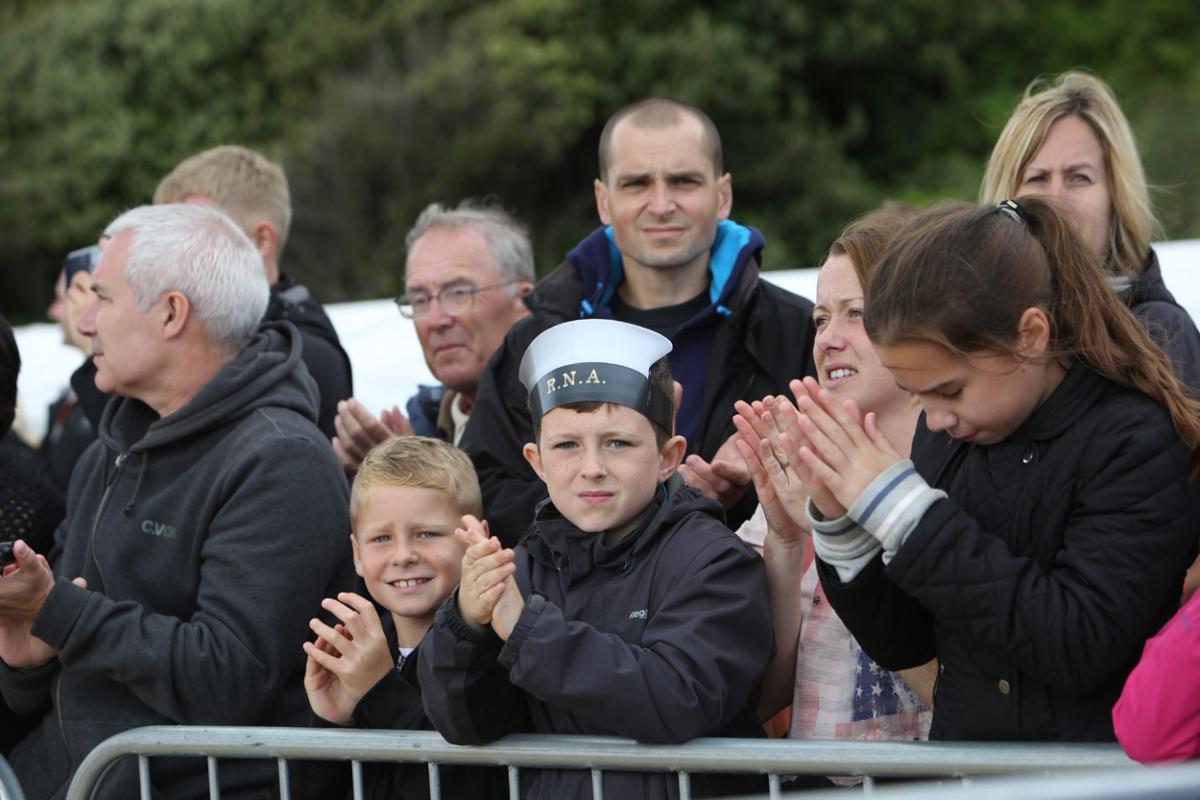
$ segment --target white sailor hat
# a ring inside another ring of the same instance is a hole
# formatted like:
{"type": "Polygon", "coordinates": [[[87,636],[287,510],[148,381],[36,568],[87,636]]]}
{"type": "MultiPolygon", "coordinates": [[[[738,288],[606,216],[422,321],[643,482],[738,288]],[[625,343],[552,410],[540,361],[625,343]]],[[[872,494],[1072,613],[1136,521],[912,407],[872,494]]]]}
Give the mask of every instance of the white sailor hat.
{"type": "Polygon", "coordinates": [[[565,404],[590,401],[614,403],[634,409],[669,433],[673,430],[673,401],[650,382],[648,377],[651,366],[673,349],[670,340],[655,332],[636,325],[605,319],[583,319],[560,324],[543,331],[527,348],[519,369],[519,378],[529,393],[529,407],[535,424],[551,409],[565,404]]]}

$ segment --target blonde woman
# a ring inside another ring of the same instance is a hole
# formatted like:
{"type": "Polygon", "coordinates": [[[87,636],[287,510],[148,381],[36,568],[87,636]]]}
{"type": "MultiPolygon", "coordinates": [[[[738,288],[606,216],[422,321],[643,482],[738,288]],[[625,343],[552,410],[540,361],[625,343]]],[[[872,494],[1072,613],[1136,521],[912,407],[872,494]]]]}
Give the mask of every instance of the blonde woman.
{"type": "Polygon", "coordinates": [[[992,206],[1006,199],[1037,195],[1059,198],[1076,232],[1103,262],[1110,277],[1110,283],[1167,354],[1179,379],[1196,395],[1200,385],[1200,334],[1187,312],[1177,304],[1164,283],[1158,262],[1150,243],[1157,229],[1144,172],[1131,129],[1110,88],[1099,77],[1072,70],[1049,82],[1033,81],[1005,126],[990,156],[980,191],[980,202],[992,206]]]}

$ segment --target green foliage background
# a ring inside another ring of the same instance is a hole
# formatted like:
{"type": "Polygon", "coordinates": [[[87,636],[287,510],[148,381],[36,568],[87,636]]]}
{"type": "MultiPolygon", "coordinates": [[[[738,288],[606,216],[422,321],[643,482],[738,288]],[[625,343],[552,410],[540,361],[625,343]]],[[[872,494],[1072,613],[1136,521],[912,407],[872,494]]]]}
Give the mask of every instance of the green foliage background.
{"type": "Polygon", "coordinates": [[[948,197],[973,199],[991,143],[1029,80],[1073,67],[1091,68],[1112,84],[1136,129],[1167,237],[1200,237],[1200,13],[1192,0],[999,0],[977,5],[925,0],[769,0],[741,6],[710,1],[426,0],[13,0],[0,11],[0,229],[0,311],[20,320],[40,316],[64,253],[93,240],[104,224],[123,209],[148,201],[160,176],[193,151],[231,141],[254,147],[285,163],[292,184],[295,219],[283,265],[328,301],[387,295],[401,290],[404,233],[426,203],[493,194],[530,224],[543,273],[596,223],[591,188],[599,130],[610,113],[625,102],[655,93],[679,97],[704,107],[719,124],[734,182],[736,219],[759,226],[768,237],[768,268],[813,265],[841,224],[888,198],[921,204],[948,197]]]}

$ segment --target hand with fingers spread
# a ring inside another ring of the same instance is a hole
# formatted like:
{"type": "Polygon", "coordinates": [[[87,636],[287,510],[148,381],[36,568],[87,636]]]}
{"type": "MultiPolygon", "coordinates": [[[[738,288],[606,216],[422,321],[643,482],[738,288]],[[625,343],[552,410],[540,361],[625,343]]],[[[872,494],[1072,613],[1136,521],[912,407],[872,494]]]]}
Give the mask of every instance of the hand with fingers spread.
{"type": "Polygon", "coordinates": [[[493,622],[493,616],[503,595],[511,588],[519,599],[519,592],[511,578],[515,571],[515,555],[512,549],[503,548],[497,538],[489,536],[486,521],[481,521],[469,514],[463,517],[464,527],[455,531],[455,536],[468,547],[463,555],[461,580],[457,597],[459,615],[473,629],[480,631],[493,622]]]}
{"type": "MultiPolygon", "coordinates": [[[[341,654],[324,640],[319,637],[312,643],[303,644],[307,657],[304,679],[304,686],[310,706],[316,715],[335,724],[346,724],[350,721],[354,706],[350,705],[341,692],[341,687],[336,673],[331,669],[322,665],[315,655],[309,652],[309,647],[337,659],[341,654]]],[[[338,626],[339,631],[345,630],[338,626]]]]}
{"type": "Polygon", "coordinates": [[[767,397],[762,400],[749,403],[739,400],[734,402],[735,413],[733,420],[741,441],[748,445],[756,453],[761,441],[769,441],[777,460],[783,463],[782,453],[778,446],[779,429],[774,423],[771,412],[775,405],[775,398],[767,397]]]}
{"type": "Polygon", "coordinates": [[[697,488],[706,496],[718,502],[727,510],[732,509],[741,500],[751,483],[751,477],[735,446],[740,435],[736,434],[728,439],[719,449],[711,461],[706,461],[698,455],[693,454],[677,469],[685,484],[697,488]]]}
{"type": "Polygon", "coordinates": [[[350,398],[338,402],[338,412],[334,422],[337,434],[331,442],[344,469],[351,471],[357,470],[366,454],[372,447],[396,436],[413,435],[413,429],[410,422],[397,406],[384,410],[379,419],[356,399],[350,398]]]}
{"type": "Polygon", "coordinates": [[[315,618],[310,621],[310,627],[318,637],[315,642],[306,642],[303,646],[308,658],[305,676],[305,689],[314,712],[328,721],[342,725],[348,724],[359,701],[396,665],[396,655],[392,653],[374,605],[356,593],[342,592],[335,598],[326,598],[320,605],[340,620],[340,624],[332,627],[315,618]]]}
{"type": "MultiPolygon", "coordinates": [[[[804,429],[803,416],[792,402],[783,396],[766,397],[762,402],[763,413],[758,430],[769,432],[767,439],[774,459],[781,469],[781,477],[786,481],[776,481],[769,471],[768,476],[779,485],[774,488],[781,499],[789,502],[789,511],[808,529],[806,502],[809,497],[825,517],[830,518],[842,516],[846,512],[822,481],[816,477],[800,455],[801,449],[809,444],[804,429]],[[791,487],[792,482],[800,483],[806,496],[801,498],[799,487],[791,487]]],[[[793,391],[805,392],[800,381],[792,381],[793,391]]]]}
{"type": "MultiPolygon", "coordinates": [[[[877,425],[874,412],[863,416],[853,400],[840,402],[810,378],[806,378],[797,393],[797,404],[803,416],[801,424],[810,444],[801,449],[799,454],[813,474],[816,483],[822,484],[835,499],[843,515],[879,474],[901,459],[877,425]]],[[[831,510],[824,507],[814,494],[814,502],[827,518],[831,510]]]]}
{"type": "Polygon", "coordinates": [[[767,432],[771,417],[765,413],[755,415],[753,406],[740,402],[734,406],[740,413],[732,419],[741,437],[736,444],[751,476],[770,531],[787,543],[802,539],[809,527],[805,507],[809,493],[799,473],[784,461],[781,450],[777,455],[778,434],[767,432]],[[747,416],[753,416],[756,422],[750,422],[747,416]]]}

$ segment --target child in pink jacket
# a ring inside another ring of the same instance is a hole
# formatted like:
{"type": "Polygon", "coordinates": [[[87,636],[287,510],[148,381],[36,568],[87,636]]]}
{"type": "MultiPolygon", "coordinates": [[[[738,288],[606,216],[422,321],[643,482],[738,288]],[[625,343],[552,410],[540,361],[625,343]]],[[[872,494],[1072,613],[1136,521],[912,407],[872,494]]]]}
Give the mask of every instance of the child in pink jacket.
{"type": "Polygon", "coordinates": [[[1197,592],[1145,647],[1140,661],[1128,678],[1121,695],[1113,710],[1113,718],[1116,734],[1126,754],[1142,763],[1180,761],[1200,756],[1200,592],[1197,592]]]}

